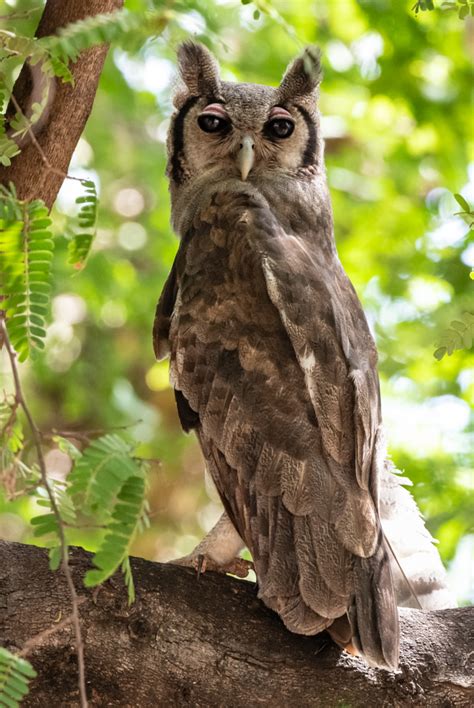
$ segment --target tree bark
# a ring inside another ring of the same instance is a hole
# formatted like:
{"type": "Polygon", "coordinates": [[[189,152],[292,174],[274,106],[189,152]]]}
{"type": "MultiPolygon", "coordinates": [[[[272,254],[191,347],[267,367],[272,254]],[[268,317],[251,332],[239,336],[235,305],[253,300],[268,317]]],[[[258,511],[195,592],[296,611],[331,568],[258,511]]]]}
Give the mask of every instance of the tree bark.
{"type": "MultiPolygon", "coordinates": [[[[68,168],[73,152],[82,133],[92,108],[100,76],[109,45],[103,44],[82,52],[76,63],[71,67],[75,82],[74,86],[62,83],[61,79],[54,79],[55,85],[54,95],[47,109],[46,120],[35,137],[49,164],[47,165],[33,141],[27,138],[20,154],[13,158],[11,167],[0,167],[0,183],[6,184],[11,181],[15,184],[18,197],[25,200],[42,199],[50,209],[54,202],[68,168]]],[[[124,0],[48,0],[36,33],[37,38],[53,34],[61,27],[83,18],[101,13],[109,13],[122,7],[124,0]]],[[[27,113],[33,88],[31,69],[25,64],[15,85],[13,93],[19,106],[27,113]]]]}
{"type": "MultiPolygon", "coordinates": [[[[474,607],[431,612],[401,610],[401,669],[397,674],[367,667],[362,660],[341,652],[325,634],[309,638],[287,632],[278,617],[257,600],[254,584],[209,572],[198,580],[193,570],[133,559],[132,563],[137,593],[136,603],[129,607],[122,578],[115,576],[97,591],[83,590],[80,610],[85,642],[86,677],[91,706],[151,707],[172,706],[273,706],[323,707],[396,706],[465,707],[474,705],[473,665],[474,607]]],[[[46,551],[36,547],[0,542],[0,643],[12,651],[20,651],[31,637],[58,625],[57,630],[37,637],[28,656],[38,674],[23,705],[53,708],[78,705],[77,673],[72,626],[63,620],[69,615],[70,600],[63,574],[49,571],[46,551]]],[[[71,550],[71,562],[78,589],[90,563],[90,555],[79,549],[71,550]]]]}

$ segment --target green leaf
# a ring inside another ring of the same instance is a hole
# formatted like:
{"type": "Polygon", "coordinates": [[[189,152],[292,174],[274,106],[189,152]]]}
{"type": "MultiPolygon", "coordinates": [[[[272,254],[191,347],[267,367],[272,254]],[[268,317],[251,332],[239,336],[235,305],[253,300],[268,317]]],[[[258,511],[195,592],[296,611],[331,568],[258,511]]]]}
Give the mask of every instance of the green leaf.
{"type": "Polygon", "coordinates": [[[49,551],[49,567],[52,572],[58,569],[61,563],[62,557],[62,551],[61,546],[53,546],[49,551]]]}
{"type": "Polygon", "coordinates": [[[46,206],[39,199],[29,203],[19,202],[13,192],[5,190],[0,193],[0,211],[5,216],[0,233],[0,271],[2,275],[2,292],[4,296],[4,307],[7,313],[7,328],[12,344],[19,356],[20,361],[27,359],[35,350],[43,348],[46,335],[46,325],[45,316],[51,288],[51,263],[53,255],[54,244],[50,230],[51,223],[46,206]],[[42,308],[36,307],[41,302],[42,308]]]}
{"type": "Polygon", "coordinates": [[[76,497],[76,506],[80,505],[86,512],[93,512],[101,508],[104,512],[110,511],[123,484],[128,478],[139,473],[138,465],[130,458],[132,446],[118,435],[108,434],[92,442],[83,452],[69,475],[71,497],[76,497]]]}
{"type": "Polygon", "coordinates": [[[440,361],[446,353],[449,357],[457,350],[471,348],[474,336],[474,314],[469,312],[464,312],[461,319],[451,321],[451,326],[444,331],[440,339],[438,348],[434,351],[434,357],[440,361]]]}
{"type": "Polygon", "coordinates": [[[80,207],[77,217],[78,224],[80,231],[74,234],[68,245],[68,262],[73,265],[77,269],[82,269],[85,265],[88,257],[95,237],[98,206],[98,199],[94,182],[90,180],[82,180],[81,182],[87,193],[77,198],[76,202],[80,207]]]}
{"type": "Polygon", "coordinates": [[[6,706],[9,708],[18,708],[22,699],[28,694],[29,688],[29,681],[37,676],[37,674],[29,662],[13,654],[4,648],[0,647],[0,706],[6,706]]]}
{"type": "Polygon", "coordinates": [[[121,566],[121,570],[124,576],[124,580],[127,588],[129,605],[133,604],[135,600],[135,589],[132,570],[131,571],[130,560],[128,556],[123,560],[121,566]]]}
{"type": "Polygon", "coordinates": [[[134,476],[126,480],[119,491],[118,498],[125,503],[116,505],[112,514],[112,522],[109,526],[103,542],[93,559],[95,567],[87,572],[83,582],[88,587],[94,586],[103,582],[108,578],[121,566],[124,573],[130,602],[133,601],[134,595],[133,582],[130,567],[126,562],[130,545],[134,538],[137,531],[143,511],[145,488],[145,481],[143,476],[134,476]]]}
{"type": "Polygon", "coordinates": [[[456,200],[465,212],[470,213],[470,207],[468,203],[462,195],[458,193],[457,193],[453,195],[456,200]]]}

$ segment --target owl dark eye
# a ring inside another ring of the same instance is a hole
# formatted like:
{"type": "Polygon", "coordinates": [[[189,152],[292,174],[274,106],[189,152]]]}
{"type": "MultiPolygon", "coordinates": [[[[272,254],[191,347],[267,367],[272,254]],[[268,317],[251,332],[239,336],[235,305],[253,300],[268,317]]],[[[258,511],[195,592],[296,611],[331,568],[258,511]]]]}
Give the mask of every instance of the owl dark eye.
{"type": "Polygon", "coordinates": [[[276,118],[271,120],[266,124],[265,129],[266,134],[270,137],[282,139],[287,138],[293,133],[295,127],[294,122],[288,119],[284,118],[276,118]]]}
{"type": "Polygon", "coordinates": [[[217,116],[213,114],[201,114],[198,118],[198,124],[201,129],[205,132],[210,133],[214,133],[221,132],[228,129],[230,125],[229,121],[223,118],[217,116]]]}

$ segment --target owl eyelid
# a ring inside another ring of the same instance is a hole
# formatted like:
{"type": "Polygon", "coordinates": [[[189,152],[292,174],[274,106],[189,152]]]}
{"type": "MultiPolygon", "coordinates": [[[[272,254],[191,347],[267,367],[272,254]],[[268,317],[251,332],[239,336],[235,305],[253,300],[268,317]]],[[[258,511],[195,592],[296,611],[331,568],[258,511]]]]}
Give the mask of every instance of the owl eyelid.
{"type": "Polygon", "coordinates": [[[200,115],[213,115],[224,120],[228,121],[230,120],[228,115],[224,108],[220,104],[216,103],[212,103],[204,108],[200,115]]]}
{"type": "Polygon", "coordinates": [[[269,114],[268,121],[269,122],[272,120],[277,118],[282,119],[290,120],[294,123],[294,119],[290,112],[283,108],[284,107],[276,106],[271,109],[269,114]]]}

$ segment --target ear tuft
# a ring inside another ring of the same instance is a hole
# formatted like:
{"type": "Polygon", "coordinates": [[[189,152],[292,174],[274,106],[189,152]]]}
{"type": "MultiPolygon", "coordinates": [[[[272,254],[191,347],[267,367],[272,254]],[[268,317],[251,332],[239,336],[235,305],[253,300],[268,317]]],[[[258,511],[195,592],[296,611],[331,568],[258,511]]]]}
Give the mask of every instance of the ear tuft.
{"type": "Polygon", "coordinates": [[[310,97],[313,93],[315,96],[322,78],[321,59],[321,53],[318,47],[307,46],[302,55],[296,59],[288,66],[278,90],[279,100],[282,102],[297,98],[310,97]]]}
{"type": "Polygon", "coordinates": [[[190,40],[186,40],[178,49],[178,58],[179,70],[183,81],[186,85],[191,95],[196,96],[206,95],[210,97],[219,97],[221,84],[220,85],[219,68],[217,61],[207,48],[201,44],[197,44],[190,40]]]}

